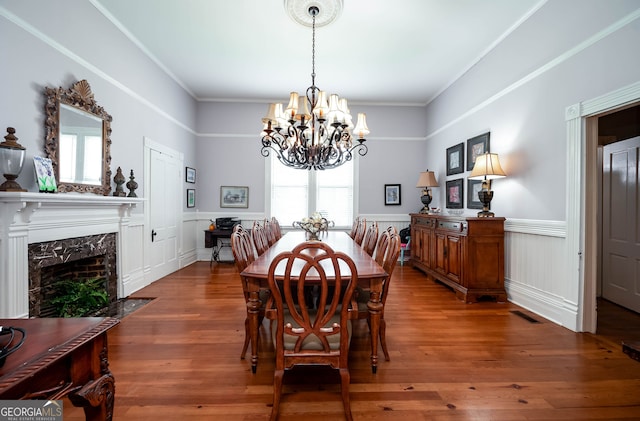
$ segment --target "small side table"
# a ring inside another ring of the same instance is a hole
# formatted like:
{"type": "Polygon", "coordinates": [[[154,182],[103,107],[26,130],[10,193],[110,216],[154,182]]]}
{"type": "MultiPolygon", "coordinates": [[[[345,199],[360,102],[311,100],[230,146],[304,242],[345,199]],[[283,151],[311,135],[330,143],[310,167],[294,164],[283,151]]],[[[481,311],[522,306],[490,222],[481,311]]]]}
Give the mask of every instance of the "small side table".
{"type": "Polygon", "coordinates": [[[74,406],[83,407],[87,421],[105,421],[113,419],[115,388],[115,379],[109,369],[107,338],[107,331],[119,323],[119,319],[109,318],[86,317],[88,318],[58,318],[4,319],[0,320],[0,325],[20,327],[28,333],[22,347],[8,357],[5,364],[0,370],[0,399],[5,400],[29,399],[48,400],[59,400],[67,395],[74,406]]]}
{"type": "Polygon", "coordinates": [[[219,257],[220,250],[224,247],[230,247],[230,242],[224,242],[223,239],[230,239],[233,231],[232,229],[217,229],[212,230],[205,230],[205,248],[212,248],[212,252],[210,262],[210,267],[214,262],[220,262],[219,257]]]}

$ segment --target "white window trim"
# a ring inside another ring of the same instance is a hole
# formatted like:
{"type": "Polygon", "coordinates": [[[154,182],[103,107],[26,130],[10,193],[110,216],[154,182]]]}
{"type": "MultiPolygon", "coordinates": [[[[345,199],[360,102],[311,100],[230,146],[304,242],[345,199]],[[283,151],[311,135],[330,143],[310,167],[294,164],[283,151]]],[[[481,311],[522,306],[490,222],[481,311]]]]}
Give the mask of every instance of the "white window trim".
{"type": "MultiPolygon", "coordinates": [[[[264,184],[265,210],[265,216],[268,220],[272,217],[271,212],[271,166],[269,161],[265,162],[264,184]]],[[[354,154],[353,163],[353,169],[354,173],[353,178],[353,219],[359,214],[359,172],[359,159],[357,159],[357,154],[354,154]]],[[[281,224],[284,228],[290,228],[290,222],[282,221],[281,224]]],[[[351,229],[351,226],[336,226],[335,229],[351,229]]],[[[267,160],[278,159],[270,156],[265,158],[267,160]]],[[[303,172],[307,170],[299,170],[303,172]]],[[[330,169],[325,171],[331,171],[330,169]]]]}

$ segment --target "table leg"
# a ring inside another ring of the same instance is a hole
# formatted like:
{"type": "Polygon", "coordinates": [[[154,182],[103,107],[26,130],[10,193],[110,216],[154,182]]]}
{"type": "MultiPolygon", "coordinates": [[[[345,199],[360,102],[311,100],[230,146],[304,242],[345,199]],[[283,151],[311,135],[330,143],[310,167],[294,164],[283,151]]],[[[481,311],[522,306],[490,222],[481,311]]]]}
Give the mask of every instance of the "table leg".
{"type": "MultiPolygon", "coordinates": [[[[113,416],[115,389],[115,381],[113,376],[108,367],[107,348],[107,338],[104,332],[92,343],[87,347],[82,348],[79,352],[83,352],[85,357],[90,355],[91,365],[96,372],[92,374],[99,376],[76,388],[70,392],[68,396],[73,405],[84,409],[86,421],[111,421],[113,416]]],[[[73,359],[75,364],[79,364],[84,359],[79,355],[75,355],[73,359]]],[[[73,366],[71,370],[72,376],[76,372],[73,366]]]]}
{"type": "Polygon", "coordinates": [[[262,304],[259,298],[259,280],[249,280],[248,283],[249,298],[247,302],[247,310],[249,321],[249,327],[251,347],[251,357],[252,373],[256,373],[257,369],[258,353],[258,342],[259,320],[259,316],[260,308],[262,304]]]}
{"type": "Polygon", "coordinates": [[[380,326],[381,314],[383,309],[383,305],[380,301],[380,298],[382,289],[383,279],[376,279],[371,281],[370,287],[371,289],[370,299],[367,304],[370,315],[371,354],[371,361],[372,373],[377,373],[377,364],[378,358],[377,354],[380,326]]]}

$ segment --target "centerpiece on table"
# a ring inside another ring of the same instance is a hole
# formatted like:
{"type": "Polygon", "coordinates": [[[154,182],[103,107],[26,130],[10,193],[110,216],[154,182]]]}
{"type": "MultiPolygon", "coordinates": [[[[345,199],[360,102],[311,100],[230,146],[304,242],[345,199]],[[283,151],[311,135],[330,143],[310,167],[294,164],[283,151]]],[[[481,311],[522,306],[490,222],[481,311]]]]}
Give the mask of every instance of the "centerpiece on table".
{"type": "Polygon", "coordinates": [[[306,217],[299,221],[294,221],[292,224],[293,227],[298,227],[306,232],[307,240],[319,240],[319,233],[328,231],[328,228],[334,226],[334,221],[329,221],[325,218],[318,212],[314,212],[310,217],[306,217]]]}

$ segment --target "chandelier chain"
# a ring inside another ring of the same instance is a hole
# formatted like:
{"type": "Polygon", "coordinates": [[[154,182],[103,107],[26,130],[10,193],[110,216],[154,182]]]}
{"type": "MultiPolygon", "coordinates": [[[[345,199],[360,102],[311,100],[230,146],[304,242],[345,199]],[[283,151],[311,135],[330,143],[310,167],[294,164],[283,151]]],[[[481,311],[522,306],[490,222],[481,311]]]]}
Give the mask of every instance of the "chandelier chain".
{"type": "Polygon", "coordinates": [[[312,81],[312,86],[315,86],[315,75],[316,77],[315,70],[315,29],[316,15],[317,13],[313,11],[310,11],[312,15],[312,75],[311,73],[312,81]]]}

